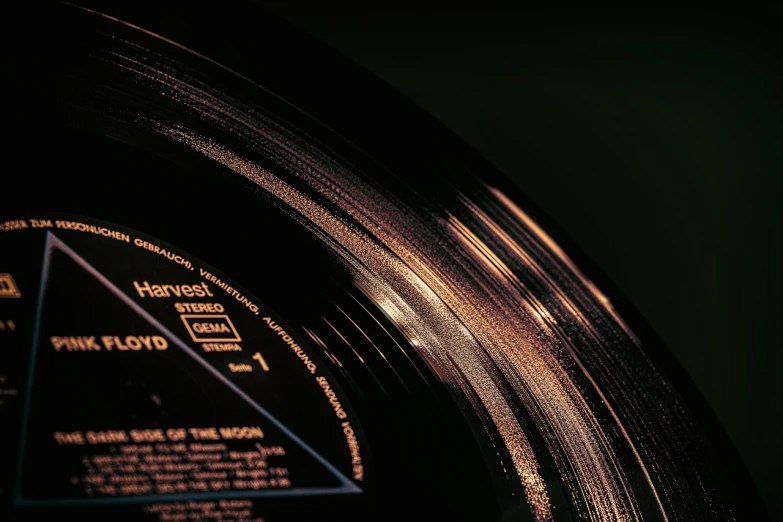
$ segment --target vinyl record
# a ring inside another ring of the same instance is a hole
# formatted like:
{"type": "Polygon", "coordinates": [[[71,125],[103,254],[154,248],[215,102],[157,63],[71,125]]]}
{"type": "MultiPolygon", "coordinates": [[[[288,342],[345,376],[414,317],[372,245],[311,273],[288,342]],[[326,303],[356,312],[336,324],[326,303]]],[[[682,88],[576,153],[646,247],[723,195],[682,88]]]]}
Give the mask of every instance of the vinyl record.
{"type": "Polygon", "coordinates": [[[50,520],[61,517],[89,521],[487,520],[595,521],[761,520],[764,511],[739,459],[704,402],[651,330],[575,246],[510,183],[455,137],[381,82],[305,35],[250,5],[133,7],[46,5],[35,16],[37,40],[20,59],[11,147],[21,164],[5,181],[0,220],[0,491],[1,520],[50,520]]]}

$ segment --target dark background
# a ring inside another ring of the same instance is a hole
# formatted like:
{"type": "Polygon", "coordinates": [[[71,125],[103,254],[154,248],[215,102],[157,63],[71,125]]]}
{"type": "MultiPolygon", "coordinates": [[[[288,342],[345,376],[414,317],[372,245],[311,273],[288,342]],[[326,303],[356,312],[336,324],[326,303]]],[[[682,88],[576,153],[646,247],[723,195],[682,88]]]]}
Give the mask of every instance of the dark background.
{"type": "Polygon", "coordinates": [[[775,518],[783,520],[783,454],[777,444],[783,440],[780,315],[783,170],[783,83],[781,79],[780,10],[758,8],[755,12],[676,11],[622,12],[615,11],[507,12],[471,9],[438,13],[402,8],[355,10],[304,8],[296,3],[262,2],[267,8],[334,47],[389,83],[453,130],[501,170],[561,226],[612,279],[659,333],[701,390],[736,445],[775,518]]]}

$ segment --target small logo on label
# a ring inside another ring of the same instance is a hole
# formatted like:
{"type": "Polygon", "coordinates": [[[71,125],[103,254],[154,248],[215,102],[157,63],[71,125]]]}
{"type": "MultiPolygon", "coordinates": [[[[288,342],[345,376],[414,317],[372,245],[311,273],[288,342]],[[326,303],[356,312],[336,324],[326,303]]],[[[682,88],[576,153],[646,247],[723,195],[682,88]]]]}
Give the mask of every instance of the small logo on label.
{"type": "Polygon", "coordinates": [[[17,298],[21,296],[21,294],[12,277],[10,273],[0,273],[0,298],[17,298]]]}
{"type": "Polygon", "coordinates": [[[222,314],[182,314],[181,317],[193,341],[198,342],[241,342],[241,339],[230,319],[228,315],[222,314]]]}

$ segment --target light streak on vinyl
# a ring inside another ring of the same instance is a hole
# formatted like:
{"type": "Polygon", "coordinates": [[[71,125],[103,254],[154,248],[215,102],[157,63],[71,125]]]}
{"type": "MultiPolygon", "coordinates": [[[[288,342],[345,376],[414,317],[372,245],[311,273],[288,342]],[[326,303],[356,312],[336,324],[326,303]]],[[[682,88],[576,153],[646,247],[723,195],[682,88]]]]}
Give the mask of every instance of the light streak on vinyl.
{"type": "MultiPolygon", "coordinates": [[[[17,398],[3,404],[2,460],[1,507],[19,520],[64,513],[86,520],[419,520],[576,520],[605,521],[748,520],[756,508],[738,494],[739,468],[722,457],[725,447],[665,360],[651,334],[590,272],[508,185],[443,137],[424,144],[413,115],[389,133],[342,124],[335,114],[286,91],[281,62],[254,55],[253,64],[223,63],[226,53],[192,36],[162,33],[140,15],[102,12],[63,4],[55,10],[66,30],[56,79],[62,164],[71,170],[36,175],[60,201],[37,195],[39,204],[2,218],[0,273],[12,275],[24,299],[0,299],[0,311],[20,324],[0,360],[17,398]],[[80,189],[97,175],[94,196],[80,189]]],[[[265,53],[291,52],[267,24],[265,53]]],[[[312,76],[306,90],[343,79],[312,76]]],[[[19,194],[38,194],[33,182],[19,194]]]]}

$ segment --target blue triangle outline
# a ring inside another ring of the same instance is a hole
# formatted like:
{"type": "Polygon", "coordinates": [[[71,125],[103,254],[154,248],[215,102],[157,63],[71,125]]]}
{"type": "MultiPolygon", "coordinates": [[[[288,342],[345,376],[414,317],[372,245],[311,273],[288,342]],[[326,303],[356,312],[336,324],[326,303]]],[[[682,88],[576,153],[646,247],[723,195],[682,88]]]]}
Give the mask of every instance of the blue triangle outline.
{"type": "Polygon", "coordinates": [[[199,499],[226,499],[272,497],[288,497],[362,493],[363,490],[264,408],[223,375],[178,337],[128,296],[105,276],[49,230],[46,238],[36,310],[20,442],[14,500],[17,506],[51,506],[123,504],[153,502],[172,502],[199,499]],[[297,488],[273,490],[247,491],[202,492],[120,497],[51,499],[34,500],[24,498],[21,491],[21,477],[24,458],[32,388],[38,346],[40,339],[40,327],[43,304],[48,283],[52,250],[59,249],[99,281],[117,297],[153,326],[163,333],[176,345],[195,360],[270,422],[320,463],[338,479],[341,485],[335,488],[297,488]]]}

